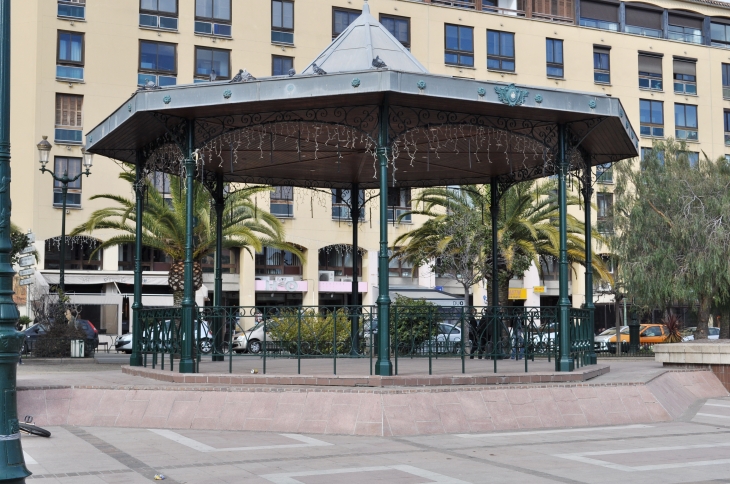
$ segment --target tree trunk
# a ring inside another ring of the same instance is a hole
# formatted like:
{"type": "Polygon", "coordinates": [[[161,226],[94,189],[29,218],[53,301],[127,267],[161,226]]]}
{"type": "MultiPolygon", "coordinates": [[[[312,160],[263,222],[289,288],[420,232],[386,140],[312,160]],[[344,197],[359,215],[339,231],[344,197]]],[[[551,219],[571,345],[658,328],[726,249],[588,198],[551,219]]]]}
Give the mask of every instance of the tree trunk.
{"type": "Polygon", "coordinates": [[[720,326],[720,332],[719,339],[730,339],[730,312],[723,312],[720,317],[719,328],[720,326]]]}
{"type": "Polygon", "coordinates": [[[184,295],[184,291],[174,291],[173,294],[173,306],[176,307],[181,307],[181,305],[184,295]]]}
{"type": "Polygon", "coordinates": [[[708,297],[702,296],[699,300],[699,310],[697,328],[694,335],[694,340],[707,339],[708,335],[708,322],[710,315],[710,301],[708,297]]]}
{"type": "Polygon", "coordinates": [[[499,288],[499,305],[504,306],[509,306],[509,278],[504,283],[500,283],[499,288]]]}
{"type": "Polygon", "coordinates": [[[464,319],[462,339],[466,345],[469,341],[470,323],[470,318],[474,316],[474,312],[469,303],[469,287],[465,284],[463,284],[464,289],[463,308],[463,315],[464,319]]]}

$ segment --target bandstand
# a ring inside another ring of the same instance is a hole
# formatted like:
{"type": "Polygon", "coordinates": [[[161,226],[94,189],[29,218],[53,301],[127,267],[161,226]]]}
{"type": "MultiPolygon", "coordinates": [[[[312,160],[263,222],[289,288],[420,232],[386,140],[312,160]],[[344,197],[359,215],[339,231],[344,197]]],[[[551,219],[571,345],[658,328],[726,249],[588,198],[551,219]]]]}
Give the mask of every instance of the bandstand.
{"type": "MultiPolygon", "coordinates": [[[[584,202],[586,261],[591,261],[591,219],[592,167],[638,156],[638,139],[618,99],[603,95],[442,76],[429,73],[370,13],[366,2],[362,14],[300,74],[256,79],[244,71],[230,81],[164,87],[144,87],[87,135],[85,148],[93,153],[134,165],[136,172],[136,229],[141,235],[145,179],[150,172],[159,171],[184,177],[189,188],[197,179],[210,191],[215,204],[217,227],[221,231],[225,196],[237,185],[257,184],[318,189],[379,190],[380,234],[377,328],[369,333],[378,348],[375,375],[391,375],[391,320],[388,275],[387,188],[485,184],[491,186],[492,260],[497,261],[496,227],[499,196],[515,183],[550,176],[557,176],[560,232],[559,301],[557,308],[550,308],[559,327],[554,345],[557,371],[572,371],[576,364],[594,364],[592,272],[590,263],[585,264],[586,303],[582,309],[573,309],[568,298],[567,215],[567,182],[572,175],[581,181],[584,202]]],[[[187,190],[185,292],[181,308],[160,310],[158,321],[181,321],[172,353],[180,354],[179,372],[196,372],[196,323],[200,318],[193,297],[193,190],[187,190]]],[[[132,366],[142,366],[145,351],[142,316],[153,309],[142,307],[141,236],[136,243],[132,366]]],[[[211,321],[218,350],[222,341],[220,244],[215,259],[215,287],[211,321]]],[[[357,337],[363,334],[353,319],[351,341],[347,349],[339,352],[336,338],[331,350],[336,358],[360,353],[357,337]]],[[[494,305],[484,309],[495,321],[509,311],[494,305]]],[[[353,209],[353,234],[356,238],[358,210],[353,209]]],[[[492,301],[498,301],[497,284],[493,284],[492,301]]],[[[492,264],[493,280],[497,279],[497,264],[492,264]]],[[[295,345],[297,354],[301,355],[301,342],[295,345]]],[[[356,273],[352,288],[357,293],[356,273]]],[[[212,356],[222,358],[220,350],[212,356]]]]}

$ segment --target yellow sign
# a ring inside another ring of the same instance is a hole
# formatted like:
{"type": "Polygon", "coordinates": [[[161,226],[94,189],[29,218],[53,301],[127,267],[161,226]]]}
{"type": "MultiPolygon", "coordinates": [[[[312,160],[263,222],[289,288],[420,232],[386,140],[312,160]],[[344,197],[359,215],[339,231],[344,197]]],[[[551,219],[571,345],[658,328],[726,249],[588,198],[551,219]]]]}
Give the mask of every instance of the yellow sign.
{"type": "Polygon", "coordinates": [[[543,286],[534,286],[533,291],[534,293],[539,294],[544,293],[545,291],[545,287],[543,286]]]}
{"type": "Polygon", "coordinates": [[[510,288],[509,291],[508,295],[508,299],[513,300],[523,300],[527,299],[527,290],[524,288],[510,288]]]}

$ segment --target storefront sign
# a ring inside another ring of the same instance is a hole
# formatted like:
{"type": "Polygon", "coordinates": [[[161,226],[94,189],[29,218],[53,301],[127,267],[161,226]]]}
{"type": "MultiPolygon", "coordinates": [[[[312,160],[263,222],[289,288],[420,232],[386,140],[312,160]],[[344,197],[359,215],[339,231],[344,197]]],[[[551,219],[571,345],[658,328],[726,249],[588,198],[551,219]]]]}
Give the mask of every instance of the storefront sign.
{"type": "Polygon", "coordinates": [[[307,281],[279,280],[255,280],[255,290],[258,292],[301,292],[303,293],[308,291],[308,285],[307,281]]]}
{"type": "Polygon", "coordinates": [[[534,286],[533,291],[534,293],[539,294],[545,293],[545,286],[534,286]]]}
{"type": "Polygon", "coordinates": [[[513,300],[523,300],[527,299],[527,289],[525,288],[509,288],[508,299],[513,300]]]}

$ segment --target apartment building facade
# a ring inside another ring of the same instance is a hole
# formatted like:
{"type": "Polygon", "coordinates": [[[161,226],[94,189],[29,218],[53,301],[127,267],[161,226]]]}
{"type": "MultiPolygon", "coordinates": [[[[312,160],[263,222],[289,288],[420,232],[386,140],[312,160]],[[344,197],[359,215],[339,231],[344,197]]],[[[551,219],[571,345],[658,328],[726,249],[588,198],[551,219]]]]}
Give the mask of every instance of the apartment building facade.
{"type": "MultiPolygon", "coordinates": [[[[232,78],[241,68],[258,77],[287,75],[303,68],[361,13],[359,0],[26,0],[12,4],[12,127],[14,223],[36,233],[41,279],[51,284],[58,282],[61,190],[48,176],[40,173],[35,144],[45,135],[52,142],[51,165],[56,172],[80,172],[83,136],[141,86],[152,83],[162,86],[232,78]]],[[[434,74],[602,93],[620,98],[633,124],[640,127],[642,149],[650,149],[653,140],[671,136],[686,140],[693,153],[717,157],[730,151],[730,7],[718,1],[659,0],[649,3],[583,0],[370,0],[371,13],[434,74]]],[[[270,247],[255,255],[233,249],[224,254],[224,305],[351,304],[352,258],[358,261],[360,301],[372,305],[377,291],[378,210],[368,202],[360,212],[358,251],[353,249],[349,191],[324,192],[279,186],[256,201],[283,221],[288,240],[302,248],[307,260],[270,247]]],[[[128,331],[133,261],[131,246],[109,248],[90,259],[96,243],[113,235],[106,230],[73,239],[66,255],[66,287],[87,317],[111,335],[128,331]]],[[[110,160],[97,158],[91,173],[68,188],[67,228],[75,227],[109,202],[91,199],[95,194],[112,193],[133,198],[131,187],[117,177],[123,168],[110,160]]],[[[460,304],[460,284],[436,278],[427,268],[414,268],[395,260],[390,265],[392,291],[447,304],[460,304]]],[[[557,265],[545,260],[542,272],[533,267],[522,279],[513,281],[516,300],[528,305],[550,305],[557,294],[557,265]]],[[[170,262],[163,254],[149,250],[144,253],[144,304],[171,304],[166,272],[170,262]]],[[[389,196],[390,241],[422,222],[418,218],[399,220],[399,215],[409,209],[414,192],[396,189],[389,196]]],[[[606,166],[598,175],[596,222],[600,230],[611,231],[612,171],[606,166]]],[[[578,268],[571,275],[573,305],[583,304],[582,269],[578,268]]],[[[197,296],[202,305],[212,289],[212,256],[204,262],[205,286],[197,296]]],[[[474,305],[487,302],[483,283],[472,288],[474,305]]],[[[152,181],[163,193],[170,190],[169,179],[156,175],[152,181]]],[[[367,201],[367,192],[356,196],[367,201]]]]}

